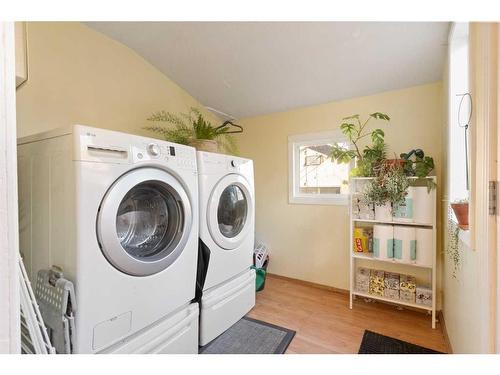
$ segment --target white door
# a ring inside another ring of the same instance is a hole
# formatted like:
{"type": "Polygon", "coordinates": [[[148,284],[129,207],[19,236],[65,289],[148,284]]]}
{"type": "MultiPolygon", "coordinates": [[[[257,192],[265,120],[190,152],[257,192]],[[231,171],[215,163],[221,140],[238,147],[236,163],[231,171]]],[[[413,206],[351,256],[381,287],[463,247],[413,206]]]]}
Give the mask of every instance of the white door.
{"type": "Polygon", "coordinates": [[[208,203],[207,217],[209,230],[214,241],[222,248],[228,250],[232,250],[238,247],[253,228],[251,224],[254,216],[252,190],[248,182],[243,176],[236,174],[229,174],[220,180],[214,188],[208,203]]]}
{"type": "Polygon", "coordinates": [[[17,177],[16,115],[15,76],[14,40],[14,22],[0,22],[0,231],[0,256],[2,260],[0,266],[0,353],[20,353],[20,311],[19,288],[17,268],[18,264],[18,232],[17,177]]]}
{"type": "Polygon", "coordinates": [[[162,271],[171,265],[181,254],[188,239],[193,220],[191,205],[187,194],[180,182],[166,171],[154,168],[140,168],[131,171],[120,177],[110,188],[106,194],[100,206],[97,221],[97,236],[103,254],[114,267],[125,273],[136,276],[148,276],[162,271]]]}

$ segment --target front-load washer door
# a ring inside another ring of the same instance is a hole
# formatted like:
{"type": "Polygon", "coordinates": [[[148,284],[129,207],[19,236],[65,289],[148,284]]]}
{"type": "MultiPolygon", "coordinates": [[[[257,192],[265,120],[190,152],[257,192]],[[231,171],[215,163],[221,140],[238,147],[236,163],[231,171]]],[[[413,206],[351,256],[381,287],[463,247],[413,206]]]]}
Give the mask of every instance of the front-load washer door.
{"type": "Polygon", "coordinates": [[[253,199],[248,181],[240,175],[234,174],[229,174],[220,180],[214,188],[208,203],[207,217],[209,230],[215,242],[221,247],[227,250],[232,250],[239,246],[243,240],[253,228],[252,226],[254,214],[253,209],[253,199]]]}
{"type": "Polygon", "coordinates": [[[181,254],[187,241],[192,224],[192,211],[189,198],[185,190],[178,180],[166,171],[154,168],[140,168],[130,171],[122,176],[110,187],[102,201],[97,218],[97,237],[103,253],[107,260],[116,268],[125,273],[136,276],[148,276],[159,272],[170,266],[181,254]]]}

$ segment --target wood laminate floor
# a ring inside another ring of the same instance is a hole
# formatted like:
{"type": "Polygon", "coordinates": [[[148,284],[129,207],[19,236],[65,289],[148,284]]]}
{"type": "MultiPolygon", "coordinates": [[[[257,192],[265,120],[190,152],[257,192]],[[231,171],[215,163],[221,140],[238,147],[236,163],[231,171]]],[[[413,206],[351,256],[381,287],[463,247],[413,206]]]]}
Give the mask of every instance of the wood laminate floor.
{"type": "Polygon", "coordinates": [[[399,310],[394,306],[378,302],[367,303],[362,299],[357,299],[352,310],[349,309],[349,298],[348,294],[318,288],[314,286],[306,285],[298,281],[282,279],[275,276],[269,275],[266,281],[265,289],[257,294],[256,307],[249,313],[250,317],[295,330],[296,334],[286,353],[357,353],[365,329],[419,345],[442,352],[447,352],[447,347],[441,325],[437,324],[436,329],[432,329],[430,316],[425,313],[409,310],[399,310]]]}

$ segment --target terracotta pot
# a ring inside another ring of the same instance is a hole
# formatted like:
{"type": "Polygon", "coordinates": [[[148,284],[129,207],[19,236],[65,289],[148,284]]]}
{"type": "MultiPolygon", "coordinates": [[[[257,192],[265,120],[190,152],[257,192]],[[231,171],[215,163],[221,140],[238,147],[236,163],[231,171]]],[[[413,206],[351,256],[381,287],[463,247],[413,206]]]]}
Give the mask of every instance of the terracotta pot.
{"type": "Polygon", "coordinates": [[[466,203],[452,203],[451,206],[454,212],[456,219],[457,219],[459,228],[463,230],[467,230],[469,229],[468,214],[468,210],[469,206],[468,202],[466,203]]]}
{"type": "Polygon", "coordinates": [[[209,152],[218,153],[219,152],[217,143],[215,140],[195,139],[191,139],[189,142],[189,146],[191,146],[195,148],[199,151],[205,151],[209,152]]]}
{"type": "Polygon", "coordinates": [[[386,159],[385,161],[385,165],[388,167],[393,167],[397,166],[402,167],[404,166],[405,160],[403,159],[386,159]]]}

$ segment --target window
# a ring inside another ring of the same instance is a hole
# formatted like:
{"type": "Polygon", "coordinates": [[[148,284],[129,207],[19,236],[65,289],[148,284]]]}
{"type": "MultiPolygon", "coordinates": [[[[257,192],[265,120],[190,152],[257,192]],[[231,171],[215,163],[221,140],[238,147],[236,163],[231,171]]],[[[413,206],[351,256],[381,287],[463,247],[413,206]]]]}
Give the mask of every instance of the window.
{"type": "Polygon", "coordinates": [[[469,187],[467,181],[468,177],[467,174],[469,161],[467,157],[468,146],[466,136],[467,131],[464,127],[468,122],[468,118],[471,110],[469,97],[465,96],[469,91],[469,46],[468,23],[454,23],[450,35],[449,60],[449,113],[448,142],[449,198],[451,202],[457,200],[469,198],[469,187]]]}
{"type": "Polygon", "coordinates": [[[303,204],[347,204],[348,190],[349,164],[339,164],[333,161],[330,156],[334,144],[339,144],[349,148],[348,140],[338,131],[332,131],[319,133],[298,135],[289,137],[289,202],[303,204]]]}

